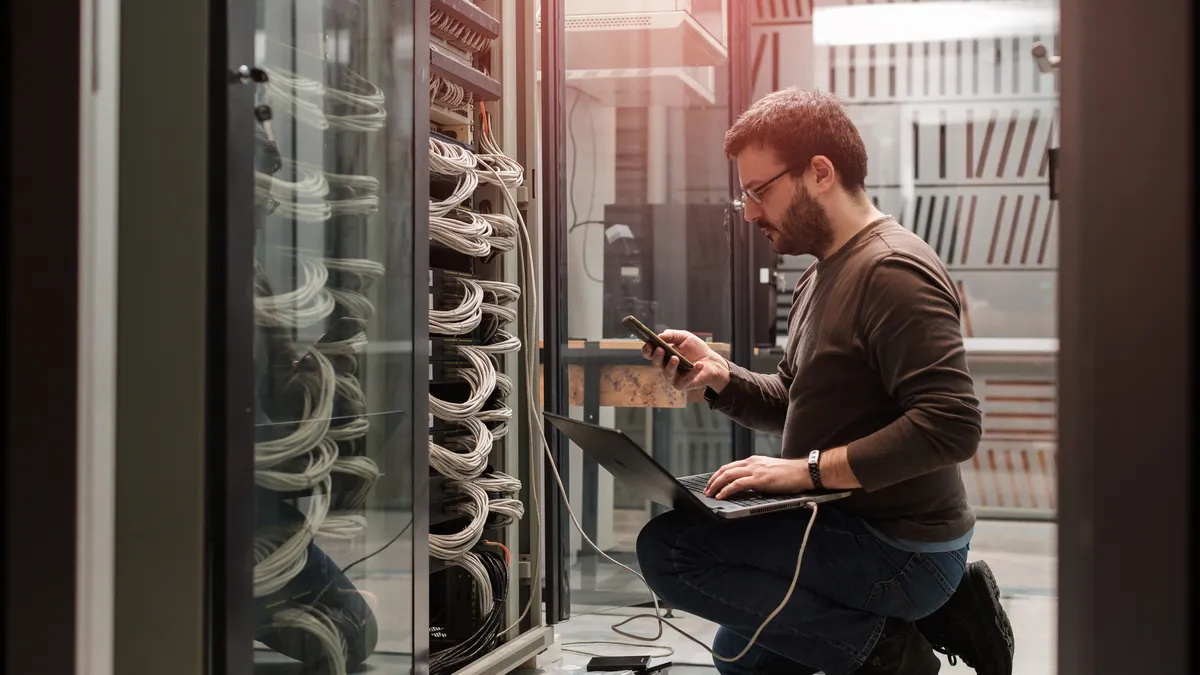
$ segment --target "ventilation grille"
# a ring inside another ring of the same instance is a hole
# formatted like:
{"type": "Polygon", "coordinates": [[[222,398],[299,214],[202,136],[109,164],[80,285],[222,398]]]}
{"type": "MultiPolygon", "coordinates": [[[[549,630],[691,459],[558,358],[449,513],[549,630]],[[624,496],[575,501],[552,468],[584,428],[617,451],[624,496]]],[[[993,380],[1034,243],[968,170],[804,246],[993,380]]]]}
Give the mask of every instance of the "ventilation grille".
{"type": "Polygon", "coordinates": [[[575,17],[567,17],[565,24],[567,30],[586,30],[632,28],[643,28],[651,26],[651,16],[643,14],[637,15],[615,15],[607,16],[603,15],[575,17]]]}

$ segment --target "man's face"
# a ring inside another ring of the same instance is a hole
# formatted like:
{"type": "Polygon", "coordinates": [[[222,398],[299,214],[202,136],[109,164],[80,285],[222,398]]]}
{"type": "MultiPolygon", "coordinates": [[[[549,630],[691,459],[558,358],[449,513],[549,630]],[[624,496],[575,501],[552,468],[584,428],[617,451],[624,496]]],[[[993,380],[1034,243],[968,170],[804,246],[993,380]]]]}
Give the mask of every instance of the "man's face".
{"type": "Polygon", "coordinates": [[[832,238],[832,227],[825,210],[810,193],[803,177],[796,177],[792,174],[778,175],[787,168],[778,158],[773,150],[752,146],[740,152],[736,158],[742,189],[761,198],[761,204],[756,202],[749,193],[743,199],[745,220],[755,224],[768,238],[777,253],[790,255],[819,254],[827,248],[832,238]]]}

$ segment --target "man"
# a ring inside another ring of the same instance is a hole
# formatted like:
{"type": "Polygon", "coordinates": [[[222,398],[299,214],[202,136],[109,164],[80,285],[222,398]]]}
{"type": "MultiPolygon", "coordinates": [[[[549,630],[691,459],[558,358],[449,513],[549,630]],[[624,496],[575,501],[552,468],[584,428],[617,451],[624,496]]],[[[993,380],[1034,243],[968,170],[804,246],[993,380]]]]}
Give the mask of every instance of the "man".
{"type": "Polygon", "coordinates": [[[670,329],[660,336],[696,366],[685,374],[659,349],[642,351],[679,390],[703,389],[712,408],[755,430],[783,435],[782,459],[758,456],[724,465],[710,480],[707,494],[722,500],[743,491],[794,493],[817,489],[852,490],[850,497],[822,505],[817,513],[795,592],[740,660],[724,660],[741,653],[791,585],[802,537],[812,512],[798,509],[719,525],[675,510],[653,519],[640,534],[637,549],[642,571],[662,600],[721,625],[713,646],[720,673],[926,675],[941,669],[933,647],[965,661],[983,675],[1012,675],[1012,633],[987,564],[965,562],[974,524],[958,465],[977,451],[981,421],[961,334],[959,297],[940,258],[923,240],[874,207],[865,192],[867,157],[862,139],[840,103],[833,96],[791,89],[770,94],[749,108],[726,134],[725,151],[738,165],[746,221],[756,224],[778,253],[817,258],[795,288],[786,351],[775,375],[756,374],[726,360],[689,332],[670,329]]]}

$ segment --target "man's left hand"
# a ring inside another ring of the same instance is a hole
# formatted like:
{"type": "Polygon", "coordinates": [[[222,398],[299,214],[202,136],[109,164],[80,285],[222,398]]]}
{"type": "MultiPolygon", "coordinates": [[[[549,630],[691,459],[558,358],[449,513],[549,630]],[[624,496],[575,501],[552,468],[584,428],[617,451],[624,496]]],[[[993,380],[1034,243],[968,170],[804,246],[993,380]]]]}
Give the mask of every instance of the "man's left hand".
{"type": "Polygon", "coordinates": [[[746,491],[753,491],[770,494],[794,494],[813,490],[813,486],[806,461],[762,456],[753,456],[746,459],[735,461],[720,468],[710,479],[705,491],[705,495],[719,499],[724,499],[746,491]]]}

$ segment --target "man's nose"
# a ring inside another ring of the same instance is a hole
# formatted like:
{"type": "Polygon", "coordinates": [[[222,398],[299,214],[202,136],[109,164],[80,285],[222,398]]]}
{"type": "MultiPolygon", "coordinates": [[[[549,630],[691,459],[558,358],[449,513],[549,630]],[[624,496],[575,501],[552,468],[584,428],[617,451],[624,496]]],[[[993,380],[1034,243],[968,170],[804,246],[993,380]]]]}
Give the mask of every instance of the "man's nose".
{"type": "Polygon", "coordinates": [[[747,223],[752,223],[762,217],[762,207],[750,199],[745,199],[743,202],[743,206],[742,210],[744,219],[747,223]]]}

